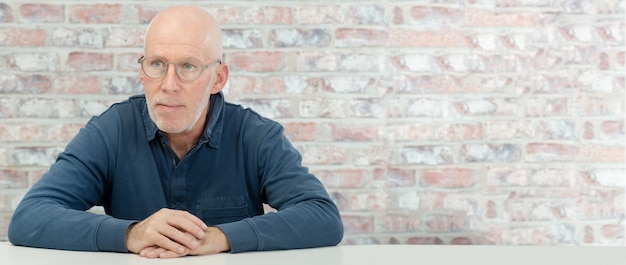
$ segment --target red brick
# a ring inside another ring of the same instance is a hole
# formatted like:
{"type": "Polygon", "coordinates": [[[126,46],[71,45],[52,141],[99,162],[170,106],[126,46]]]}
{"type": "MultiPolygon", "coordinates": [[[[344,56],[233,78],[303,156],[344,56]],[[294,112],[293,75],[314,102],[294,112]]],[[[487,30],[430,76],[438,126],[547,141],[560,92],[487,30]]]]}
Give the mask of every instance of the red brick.
{"type": "Polygon", "coordinates": [[[54,87],[53,91],[56,93],[73,94],[97,94],[101,92],[101,90],[99,82],[99,78],[96,76],[74,75],[69,74],[67,75],[59,76],[54,82],[54,87]]]}
{"type": "Polygon", "coordinates": [[[86,52],[73,52],[68,55],[67,63],[69,70],[76,71],[94,71],[111,70],[113,65],[113,56],[110,54],[106,54],[86,52]]]}
{"type": "Polygon", "coordinates": [[[368,187],[373,173],[367,170],[357,169],[339,169],[337,170],[329,170],[317,171],[313,172],[324,184],[327,188],[334,189],[340,188],[347,189],[358,189],[368,187]]]}
{"type": "Polygon", "coordinates": [[[114,69],[119,71],[130,72],[138,73],[141,69],[139,63],[138,65],[137,61],[140,56],[140,53],[121,53],[117,54],[113,54],[114,58],[115,65],[114,69]]]}
{"type": "Polygon", "coordinates": [[[276,93],[303,94],[302,93],[312,94],[318,92],[320,87],[322,86],[324,82],[323,78],[319,77],[302,75],[287,75],[283,76],[273,76],[269,77],[268,84],[270,90],[276,93]]]}
{"type": "Polygon", "coordinates": [[[315,52],[298,52],[296,55],[296,71],[301,72],[323,72],[336,71],[338,66],[336,55],[331,53],[315,52]]]}
{"type": "Polygon", "coordinates": [[[559,161],[570,162],[577,161],[581,148],[576,145],[559,144],[539,143],[531,143],[526,146],[526,161],[531,162],[550,162],[559,161]]]}
{"type": "Polygon", "coordinates": [[[269,6],[263,6],[261,7],[254,7],[250,8],[243,13],[245,23],[248,24],[292,24],[291,10],[287,7],[269,6]]]}
{"type": "Polygon", "coordinates": [[[42,29],[31,29],[9,28],[0,28],[0,46],[17,46],[21,47],[28,46],[43,46],[45,43],[46,35],[46,31],[42,29]]]}
{"type": "Polygon", "coordinates": [[[601,123],[601,128],[602,134],[608,137],[608,138],[623,139],[623,138],[625,134],[625,128],[624,121],[622,120],[620,121],[605,121],[601,123]]]}
{"type": "Polygon", "coordinates": [[[141,94],[144,90],[143,86],[140,82],[138,74],[131,76],[118,76],[109,78],[105,78],[105,80],[101,81],[103,83],[106,90],[106,94],[141,94]]]}
{"type": "MultiPolygon", "coordinates": [[[[264,47],[263,40],[263,34],[260,30],[240,29],[223,29],[222,33],[223,39],[223,47],[226,48],[243,49],[262,48],[264,47]]],[[[275,41],[275,39],[271,37],[270,41],[275,41]]]]}
{"type": "Polygon", "coordinates": [[[150,22],[157,13],[163,9],[162,7],[150,6],[140,5],[136,5],[136,6],[138,21],[141,24],[146,24],[150,22]]]}
{"type": "Polygon", "coordinates": [[[383,24],[385,19],[385,7],[378,5],[371,5],[363,3],[362,4],[350,6],[347,9],[344,14],[344,23],[351,24],[356,24],[365,25],[363,24],[378,25],[383,24]]]}
{"type": "Polygon", "coordinates": [[[482,99],[471,99],[459,101],[454,103],[455,108],[460,114],[470,116],[479,116],[488,115],[495,116],[493,115],[502,116],[511,116],[521,112],[521,108],[519,100],[514,98],[484,98],[482,99]]]}
{"type": "Polygon", "coordinates": [[[406,242],[406,244],[415,245],[442,245],[445,243],[444,242],[441,238],[437,237],[410,237],[406,242]]]}
{"type": "Polygon", "coordinates": [[[460,141],[479,140],[483,138],[482,127],[480,124],[448,124],[435,129],[436,139],[447,141],[460,141]]]}
{"type": "Polygon", "coordinates": [[[542,97],[538,98],[531,98],[526,101],[526,106],[532,106],[525,109],[527,117],[543,117],[558,116],[567,115],[568,103],[569,99],[565,97],[545,98],[542,97]]]}
{"type": "Polygon", "coordinates": [[[288,29],[278,29],[270,31],[268,42],[270,46],[282,48],[305,47],[320,48],[329,46],[332,35],[327,29],[296,29],[290,28],[288,29]]]}
{"type": "Polygon", "coordinates": [[[388,168],[386,176],[386,187],[414,187],[416,183],[416,174],[415,170],[411,169],[393,168],[388,168]]]}
{"type": "Polygon", "coordinates": [[[227,55],[229,65],[233,71],[267,72],[274,72],[282,70],[285,66],[285,55],[281,52],[251,52],[249,53],[245,52],[243,53],[235,53],[227,55]]]}
{"type": "Polygon", "coordinates": [[[20,12],[22,21],[32,23],[56,23],[63,22],[65,18],[64,11],[64,7],[61,5],[39,4],[25,4],[20,6],[20,12]]]}
{"type": "Polygon", "coordinates": [[[314,141],[317,134],[317,124],[313,122],[289,122],[284,124],[284,135],[292,141],[295,142],[309,142],[314,141]]]}
{"type": "Polygon", "coordinates": [[[403,47],[408,48],[412,47],[419,48],[468,48],[472,45],[467,35],[460,31],[445,30],[443,31],[422,31],[403,29],[392,29],[390,33],[389,43],[391,47],[403,47]]]}
{"type": "Polygon", "coordinates": [[[400,150],[400,154],[402,158],[402,163],[410,164],[427,165],[443,165],[452,164],[454,160],[450,147],[433,145],[434,146],[409,146],[405,147],[400,150]]]}
{"type": "Polygon", "coordinates": [[[28,176],[26,171],[18,170],[6,169],[2,169],[0,172],[0,188],[5,189],[27,189],[29,184],[28,180],[28,176]]]}
{"type": "MultiPolygon", "coordinates": [[[[267,84],[266,79],[262,77],[240,75],[236,76],[229,76],[229,84],[228,95],[244,95],[263,94],[267,94],[271,93],[267,84]]],[[[280,92],[279,90],[275,92],[280,92]]]]}
{"type": "Polygon", "coordinates": [[[420,187],[450,188],[467,188],[473,186],[475,183],[474,173],[472,169],[456,168],[446,168],[442,169],[431,169],[422,171],[419,178],[420,187]]]}
{"type": "Polygon", "coordinates": [[[389,35],[388,31],[384,30],[370,29],[346,28],[338,28],[335,33],[335,47],[378,47],[387,45],[389,35]]]}
{"type": "Polygon", "coordinates": [[[333,141],[341,141],[364,142],[368,142],[377,141],[378,137],[379,126],[375,125],[347,125],[331,124],[331,130],[333,141]]]}
{"type": "Polygon", "coordinates": [[[423,124],[387,124],[383,129],[384,133],[381,133],[381,138],[385,138],[383,139],[396,142],[413,141],[426,141],[430,140],[435,139],[433,129],[431,126],[423,124]]]}
{"type": "Polygon", "coordinates": [[[526,120],[502,121],[496,120],[484,122],[482,126],[482,132],[484,139],[524,139],[531,138],[532,132],[531,122],[526,120]]]}
{"type": "Polygon", "coordinates": [[[348,105],[347,113],[346,113],[348,117],[361,118],[380,118],[384,117],[384,111],[385,107],[384,103],[380,99],[374,98],[365,98],[363,99],[357,98],[349,100],[348,105]]]}
{"type": "Polygon", "coordinates": [[[263,115],[267,117],[272,119],[289,118],[293,118],[295,115],[292,105],[294,102],[288,100],[282,99],[242,99],[241,103],[263,115]]]}
{"type": "Polygon", "coordinates": [[[0,75],[0,87],[2,87],[2,93],[27,94],[41,94],[49,92],[51,89],[51,83],[50,79],[46,76],[35,74],[33,75],[7,75],[9,76],[0,75]]]}
{"type": "Polygon", "coordinates": [[[522,151],[520,147],[514,144],[466,144],[461,147],[460,156],[462,161],[469,162],[509,162],[519,161],[522,155],[522,151]]]}
{"type": "Polygon", "coordinates": [[[121,4],[97,4],[93,5],[77,5],[68,7],[69,20],[72,23],[105,24],[117,24],[121,22],[123,7],[121,4]]]}
{"type": "Polygon", "coordinates": [[[54,53],[50,52],[30,52],[26,53],[17,53],[11,54],[6,57],[7,61],[7,66],[11,69],[16,70],[20,70],[26,72],[49,72],[56,71],[59,66],[58,55],[54,53]]]}
{"type": "Polygon", "coordinates": [[[528,27],[540,25],[541,21],[537,14],[518,12],[514,13],[510,12],[493,12],[485,9],[467,8],[464,11],[464,19],[463,21],[465,26],[476,27],[528,27]]]}
{"type": "Polygon", "coordinates": [[[585,139],[592,139],[595,137],[594,126],[591,122],[585,122],[583,126],[583,130],[582,137],[585,139]]]}
{"type": "Polygon", "coordinates": [[[411,19],[411,24],[416,24],[422,26],[426,25],[435,26],[442,26],[449,27],[455,25],[457,25],[463,21],[458,18],[462,18],[464,13],[462,8],[446,7],[435,7],[419,6],[415,6],[410,9],[411,19]]]}
{"type": "Polygon", "coordinates": [[[403,24],[405,23],[404,14],[404,10],[400,7],[395,6],[393,10],[392,23],[395,24],[403,24]]]}
{"type": "Polygon", "coordinates": [[[293,7],[293,20],[294,24],[309,24],[313,25],[326,24],[336,24],[341,23],[342,18],[343,10],[340,5],[321,5],[317,6],[303,5],[293,7]]]}
{"type": "Polygon", "coordinates": [[[105,47],[111,47],[115,48],[124,47],[143,47],[144,41],[145,28],[127,27],[112,27],[108,29],[108,33],[104,43],[106,43],[105,47]]]}
{"type": "Polygon", "coordinates": [[[419,231],[421,223],[417,215],[415,214],[395,214],[386,214],[384,217],[384,232],[391,233],[399,233],[412,232],[419,231]]]}
{"type": "Polygon", "coordinates": [[[62,150],[61,148],[57,147],[18,147],[13,150],[12,155],[12,164],[18,166],[50,166],[55,160],[58,155],[62,150]]]}
{"type": "Polygon", "coordinates": [[[450,243],[453,245],[472,245],[473,243],[471,239],[472,238],[464,237],[456,237],[452,239],[450,243]]]}
{"type": "Polygon", "coordinates": [[[314,165],[346,164],[348,157],[348,151],[344,148],[337,146],[333,146],[320,144],[321,145],[304,146],[301,151],[303,155],[303,164],[314,165]]]}
{"type": "Polygon", "coordinates": [[[12,7],[5,3],[0,3],[0,22],[13,22],[13,12],[12,7]]]}
{"type": "Polygon", "coordinates": [[[601,228],[601,234],[603,238],[611,239],[614,240],[618,242],[623,241],[625,233],[624,225],[609,224],[607,225],[603,225],[601,228]]]}
{"type": "Polygon", "coordinates": [[[48,46],[76,47],[89,48],[104,48],[104,31],[97,29],[84,27],[80,28],[57,27],[52,30],[48,46]]]}
{"type": "Polygon", "coordinates": [[[489,200],[486,205],[486,208],[485,217],[491,219],[496,218],[499,216],[498,212],[499,212],[497,204],[494,201],[490,200],[489,200]]]}
{"type": "Polygon", "coordinates": [[[528,172],[529,176],[530,184],[535,187],[580,187],[582,183],[581,184],[582,175],[580,171],[573,169],[547,168],[542,168],[540,169],[529,169],[528,172]]]}
{"type": "Polygon", "coordinates": [[[486,170],[487,187],[492,186],[501,186],[505,187],[510,186],[528,186],[530,181],[527,170],[525,169],[512,166],[503,166],[501,167],[487,167],[486,170]]]}
{"type": "Polygon", "coordinates": [[[461,232],[467,230],[467,221],[464,216],[460,215],[442,214],[426,214],[422,219],[427,232],[438,233],[461,232]]]}
{"type": "Polygon", "coordinates": [[[47,135],[47,141],[56,142],[61,142],[66,143],[73,139],[84,126],[84,124],[77,124],[66,123],[58,125],[54,125],[50,127],[45,131],[45,135],[47,135]]]}
{"type": "Polygon", "coordinates": [[[625,160],[625,149],[624,145],[613,145],[591,144],[584,144],[580,146],[579,161],[591,162],[602,163],[612,162],[617,163],[623,163],[625,160]]]}
{"type": "Polygon", "coordinates": [[[342,215],[342,221],[344,225],[344,230],[346,234],[363,233],[373,232],[374,228],[374,218],[371,216],[364,216],[346,215],[342,215]]]}
{"type": "Polygon", "coordinates": [[[595,243],[595,239],[594,230],[590,225],[586,225],[584,229],[583,243],[589,244],[591,243],[595,243]]]}
{"type": "Polygon", "coordinates": [[[213,12],[215,15],[216,20],[221,24],[233,24],[242,23],[242,16],[239,11],[241,11],[239,7],[231,7],[223,6],[225,7],[215,8],[213,12]]]}
{"type": "Polygon", "coordinates": [[[303,118],[312,118],[316,117],[333,118],[344,118],[348,115],[346,115],[344,107],[347,103],[345,100],[335,99],[316,99],[314,100],[303,100],[299,105],[299,116],[303,118]]]}

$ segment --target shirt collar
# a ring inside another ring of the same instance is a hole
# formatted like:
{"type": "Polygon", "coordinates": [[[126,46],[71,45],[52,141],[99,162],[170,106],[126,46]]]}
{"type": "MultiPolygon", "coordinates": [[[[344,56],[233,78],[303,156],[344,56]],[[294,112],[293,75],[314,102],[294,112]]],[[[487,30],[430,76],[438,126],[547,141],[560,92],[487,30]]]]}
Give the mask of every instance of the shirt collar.
{"type": "MultiPolygon", "coordinates": [[[[225,105],[224,102],[223,93],[219,91],[219,93],[211,95],[210,100],[209,110],[207,114],[207,122],[203,132],[198,142],[198,145],[207,143],[214,148],[218,148],[220,143],[223,130],[223,122],[225,105]]],[[[155,123],[150,118],[146,101],[142,114],[145,131],[148,141],[154,140],[159,130],[155,123]]]]}

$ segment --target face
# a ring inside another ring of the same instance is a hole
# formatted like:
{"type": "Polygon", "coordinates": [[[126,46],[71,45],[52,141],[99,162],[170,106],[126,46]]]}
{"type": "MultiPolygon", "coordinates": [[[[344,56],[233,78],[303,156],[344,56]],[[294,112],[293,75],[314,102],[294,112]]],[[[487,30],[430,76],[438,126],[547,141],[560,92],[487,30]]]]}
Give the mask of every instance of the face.
{"type": "Polygon", "coordinates": [[[144,86],[148,108],[150,116],[160,130],[169,133],[183,133],[202,129],[205,121],[209,103],[210,95],[215,92],[213,88],[217,78],[216,70],[218,66],[214,65],[203,70],[198,79],[191,81],[184,81],[177,76],[174,66],[186,62],[199,62],[207,64],[215,60],[207,47],[205,39],[195,32],[193,27],[183,30],[165,25],[155,24],[146,36],[146,43],[144,49],[144,57],[159,57],[165,62],[176,62],[169,65],[166,74],[161,78],[150,78],[140,69],[140,80],[144,86]]]}

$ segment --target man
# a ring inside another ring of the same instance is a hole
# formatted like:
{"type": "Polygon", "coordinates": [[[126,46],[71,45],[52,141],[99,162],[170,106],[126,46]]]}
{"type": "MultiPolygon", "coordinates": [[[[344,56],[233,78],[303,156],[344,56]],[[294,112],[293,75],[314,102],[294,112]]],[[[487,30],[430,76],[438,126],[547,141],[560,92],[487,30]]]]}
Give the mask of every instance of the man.
{"type": "Polygon", "coordinates": [[[17,208],[10,224],[8,237],[13,244],[29,246],[75,250],[133,252],[149,258],[167,258],[218,253],[317,247],[339,244],[343,235],[343,228],[338,210],[321,183],[301,165],[301,156],[284,136],[280,125],[240,106],[225,102],[221,91],[226,83],[229,73],[227,64],[221,61],[221,29],[211,15],[199,7],[177,6],[162,11],[153,19],[146,32],[144,50],[138,62],[141,64],[140,79],[145,89],[145,95],[135,96],[116,104],[100,115],[91,119],[59,156],[48,172],[27,193],[17,208]],[[86,211],[95,205],[102,205],[108,215],[100,215],[86,211]],[[276,212],[264,214],[263,202],[275,208],[276,212]]]}

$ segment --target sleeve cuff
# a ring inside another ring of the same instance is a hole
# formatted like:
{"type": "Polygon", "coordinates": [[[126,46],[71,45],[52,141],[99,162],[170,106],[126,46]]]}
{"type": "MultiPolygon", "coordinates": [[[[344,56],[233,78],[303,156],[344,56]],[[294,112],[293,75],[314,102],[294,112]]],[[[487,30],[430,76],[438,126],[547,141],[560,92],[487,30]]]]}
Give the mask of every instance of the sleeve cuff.
{"type": "Polygon", "coordinates": [[[128,228],[131,224],[137,222],[132,220],[125,220],[113,218],[112,217],[106,219],[100,223],[97,231],[96,242],[96,246],[99,251],[124,252],[128,252],[126,245],[126,233],[128,228]]]}
{"type": "Polygon", "coordinates": [[[219,229],[221,229],[226,236],[230,243],[231,247],[231,253],[237,253],[257,250],[259,246],[259,237],[251,223],[248,222],[248,218],[240,221],[235,222],[216,225],[219,229]]]}

